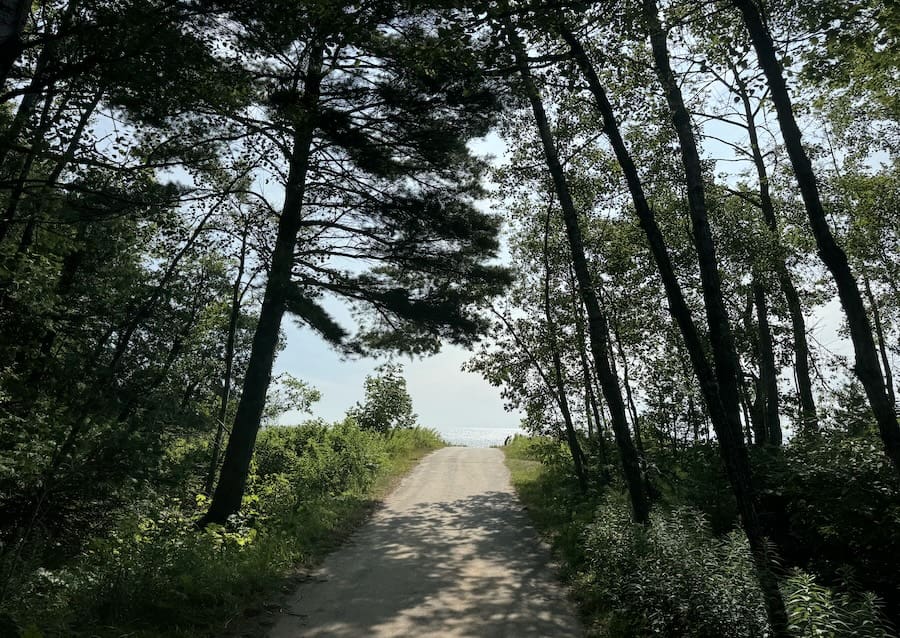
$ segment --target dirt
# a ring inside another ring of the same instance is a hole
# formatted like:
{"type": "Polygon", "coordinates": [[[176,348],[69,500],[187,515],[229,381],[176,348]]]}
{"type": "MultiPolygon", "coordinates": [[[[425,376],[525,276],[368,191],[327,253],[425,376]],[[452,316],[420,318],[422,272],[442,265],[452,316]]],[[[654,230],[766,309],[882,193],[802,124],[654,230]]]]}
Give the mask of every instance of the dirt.
{"type": "Polygon", "coordinates": [[[328,557],[314,576],[301,584],[274,615],[269,638],[292,638],[322,636],[341,638],[416,636],[447,637],[464,636],[478,637],[579,636],[583,633],[563,587],[556,579],[547,548],[541,544],[511,486],[500,449],[444,448],[424,458],[385,501],[385,505],[340,549],[328,557]]]}

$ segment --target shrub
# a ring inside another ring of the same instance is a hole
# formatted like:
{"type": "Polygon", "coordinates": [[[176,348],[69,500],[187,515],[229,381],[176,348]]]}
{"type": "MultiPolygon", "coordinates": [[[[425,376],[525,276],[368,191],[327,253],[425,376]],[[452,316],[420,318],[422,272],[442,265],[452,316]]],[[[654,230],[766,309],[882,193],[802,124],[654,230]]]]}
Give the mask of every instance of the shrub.
{"type": "Polygon", "coordinates": [[[816,583],[812,575],[797,569],[786,581],[783,588],[792,630],[798,638],[811,638],[823,636],[853,636],[859,638],[889,638],[895,635],[888,624],[882,619],[880,601],[870,592],[855,597],[845,593],[837,593],[816,583]]]}
{"type": "MultiPolygon", "coordinates": [[[[719,537],[713,535],[705,518],[700,512],[689,508],[653,512],[650,523],[646,528],[632,523],[626,501],[620,495],[608,496],[584,532],[585,562],[579,585],[608,616],[609,626],[621,628],[613,635],[648,635],[714,637],[752,637],[765,635],[767,625],[762,596],[757,584],[751,555],[745,539],[738,530],[719,537]]],[[[888,625],[882,620],[877,599],[871,593],[857,596],[836,592],[819,584],[807,573],[795,570],[782,584],[791,624],[798,636],[857,636],[885,638],[891,635],[888,625]]]]}
{"type": "Polygon", "coordinates": [[[600,607],[613,611],[614,622],[629,626],[638,635],[698,636],[703,637],[760,636],[765,625],[765,614],[761,598],[754,581],[751,555],[742,538],[734,534],[718,539],[713,537],[703,516],[697,511],[685,508],[666,513],[655,512],[646,528],[631,523],[628,506],[620,497],[609,497],[598,510],[594,521],[585,530],[586,575],[583,582],[589,585],[600,607]]]}

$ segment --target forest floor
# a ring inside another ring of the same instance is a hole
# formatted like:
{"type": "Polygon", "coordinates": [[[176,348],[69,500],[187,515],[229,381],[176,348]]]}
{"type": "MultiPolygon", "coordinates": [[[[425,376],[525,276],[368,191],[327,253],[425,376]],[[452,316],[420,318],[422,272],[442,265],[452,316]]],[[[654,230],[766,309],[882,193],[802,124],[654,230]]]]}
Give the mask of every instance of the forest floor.
{"type": "Polygon", "coordinates": [[[556,579],[547,548],[541,544],[513,490],[502,452],[496,449],[444,448],[426,457],[385,500],[384,506],[340,549],[327,558],[320,569],[298,587],[274,614],[270,638],[440,635],[445,636],[578,636],[582,630],[562,585],[556,579]]]}

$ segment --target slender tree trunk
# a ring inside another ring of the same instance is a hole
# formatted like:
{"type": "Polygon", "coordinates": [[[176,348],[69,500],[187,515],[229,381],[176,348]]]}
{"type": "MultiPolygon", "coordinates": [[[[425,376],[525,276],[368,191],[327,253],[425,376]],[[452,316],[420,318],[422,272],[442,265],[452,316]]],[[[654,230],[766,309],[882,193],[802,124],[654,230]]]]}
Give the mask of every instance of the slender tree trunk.
{"type": "Polygon", "coordinates": [[[578,216],[562,166],[560,162],[542,101],[532,77],[523,43],[507,16],[505,22],[508,39],[527,95],[530,102],[547,164],[553,180],[566,228],[573,266],[588,320],[588,334],[594,361],[606,401],[610,408],[613,429],[622,462],[624,475],[631,501],[634,520],[643,524],[649,520],[649,504],[641,474],[639,460],[629,430],[619,383],[606,347],[609,331],[606,317],[602,310],[588,268],[578,216]]]}
{"type": "Polygon", "coordinates": [[[763,409],[764,421],[768,444],[779,448],[782,443],[782,434],[779,411],[779,396],[777,382],[777,370],[772,335],[768,320],[768,309],[765,293],[765,288],[759,280],[755,279],[752,285],[757,316],[758,339],[760,358],[760,386],[763,391],[764,402],[763,409]]]}
{"type": "Polygon", "coordinates": [[[260,424],[277,349],[281,320],[285,311],[286,299],[290,288],[297,238],[302,222],[302,213],[311,149],[317,124],[315,115],[318,111],[322,76],[323,46],[317,43],[312,46],[301,104],[300,115],[294,125],[293,146],[283,208],[280,217],[272,260],[259,318],[253,340],[247,369],[234,423],[225,452],[219,478],[208,511],[197,524],[202,527],[210,523],[224,524],[229,516],[239,511],[260,424]]]}
{"type": "Polygon", "coordinates": [[[837,285],[839,296],[846,315],[855,353],[855,372],[863,386],[876,419],[886,452],[896,469],[900,473],[900,425],[879,366],[878,355],[869,320],[857,282],[851,270],[846,254],[836,241],[828,224],[812,165],[803,145],[801,133],[794,114],[791,100],[772,38],[757,6],[753,0],[732,0],[733,4],[741,13],[757,55],[760,66],[766,77],[778,118],[783,138],[805,206],[821,259],[831,273],[837,285]]]}
{"type": "Polygon", "coordinates": [[[548,332],[549,346],[551,351],[558,404],[563,417],[567,443],[571,453],[577,479],[582,492],[586,492],[588,487],[583,461],[583,453],[573,423],[567,396],[556,331],[556,324],[553,317],[550,296],[550,271],[549,244],[550,222],[552,206],[548,206],[545,221],[543,244],[544,276],[543,298],[546,323],[548,332]]]}
{"type": "MultiPolygon", "coordinates": [[[[741,511],[744,528],[756,556],[766,556],[766,546],[756,514],[749,461],[744,444],[739,408],[736,401],[732,402],[730,410],[726,410],[719,395],[720,386],[706,357],[705,350],[680,287],[661,232],[655,220],[655,215],[645,196],[638,172],[620,134],[613,110],[602,85],[584,49],[572,33],[563,27],[560,33],[570,46],[572,52],[588,83],[617,159],[624,172],[640,224],[646,235],[666,292],[670,313],[680,329],[706,404],[709,418],[716,433],[724,464],[741,511]]],[[[767,589],[777,591],[777,585],[765,559],[761,564],[768,574],[761,570],[760,581],[767,580],[767,589]]]]}
{"type": "Polygon", "coordinates": [[[613,317],[611,323],[615,345],[614,351],[612,341],[610,344],[610,352],[617,352],[622,365],[623,373],[623,386],[625,390],[628,409],[631,416],[636,446],[639,454],[642,460],[646,458],[641,431],[640,430],[639,417],[633,397],[630,380],[628,361],[624,349],[623,349],[617,320],[613,317]]]}
{"type": "Polygon", "coordinates": [[[674,127],[678,135],[687,183],[688,203],[691,215],[694,242],[697,251],[719,395],[727,422],[718,435],[737,500],[745,532],[753,554],[772,632],[778,638],[789,636],[787,612],[773,569],[773,559],[756,511],[751,471],[740,428],[739,387],[739,368],[728,315],[724,304],[714,244],[707,217],[702,166],[688,111],[670,63],[667,38],[659,18],[659,10],[654,0],[642,0],[643,14],[648,28],[657,74],[663,87],[674,127]]]}
{"type": "Polygon", "coordinates": [[[885,338],[880,314],[876,300],[872,292],[870,282],[865,272],[863,278],[865,294],[871,308],[880,356],[884,374],[888,396],[892,404],[896,406],[896,399],[893,384],[893,376],[886,347],[885,338]]]}
{"type": "Polygon", "coordinates": [[[49,127],[48,122],[55,94],[51,87],[45,98],[44,104],[31,138],[30,148],[19,166],[18,173],[12,187],[0,225],[0,242],[4,241],[9,233],[14,223],[19,204],[23,197],[31,171],[40,149],[44,143],[44,137],[49,127]]]}
{"type": "MultiPolygon", "coordinates": [[[[599,435],[601,427],[593,394],[593,384],[588,360],[585,353],[586,345],[584,332],[583,307],[580,303],[575,275],[570,265],[569,272],[569,280],[570,298],[574,321],[579,360],[581,366],[585,397],[585,413],[588,425],[589,439],[594,437],[592,422],[595,423],[599,435]]],[[[605,441],[602,436],[597,437],[602,455],[606,461],[605,446],[605,441]]]]}
{"type": "Polygon", "coordinates": [[[771,195],[768,173],[759,141],[754,111],[751,104],[746,85],[735,68],[736,85],[744,108],[751,151],[759,182],[760,208],[765,222],[778,248],[778,254],[774,264],[774,269],[779,281],[779,285],[786,300],[791,321],[795,359],[795,374],[797,382],[800,407],[800,429],[818,430],[818,421],[813,393],[809,363],[810,355],[806,332],[806,325],[799,294],[788,270],[781,240],[778,221],[771,195]]]}
{"type": "Polygon", "coordinates": [[[249,226],[249,219],[245,224],[241,237],[241,248],[239,254],[238,268],[233,285],[231,303],[224,356],[225,369],[223,376],[223,387],[216,419],[216,430],[210,452],[210,463],[204,485],[204,494],[212,495],[225,429],[225,423],[230,399],[235,351],[237,328],[240,317],[241,305],[241,292],[246,261],[249,226]]]}
{"type": "MultiPolygon", "coordinates": [[[[31,247],[38,224],[50,205],[50,191],[56,184],[63,172],[74,159],[80,140],[94,112],[98,106],[104,93],[104,89],[97,89],[91,99],[82,112],[65,150],[56,162],[48,175],[38,194],[39,202],[38,207],[29,217],[19,242],[10,270],[14,276],[22,259],[31,247]]],[[[8,213],[8,218],[13,219],[15,215],[15,209],[8,213]]]]}
{"type": "Polygon", "coordinates": [[[574,435],[574,426],[571,419],[571,413],[565,393],[565,386],[558,381],[562,378],[561,363],[557,368],[558,354],[554,343],[551,351],[554,358],[554,380],[550,378],[535,355],[518,334],[511,322],[501,313],[492,307],[492,312],[504,325],[507,331],[513,338],[517,346],[527,358],[529,363],[538,374],[551,397],[563,416],[567,439],[574,467],[580,484],[584,477],[586,487],[586,476],[583,469],[584,465],[583,460],[584,456],[576,437],[569,438],[569,428],[574,435]]]}
{"type": "MultiPolygon", "coordinates": [[[[601,460],[604,464],[608,464],[609,456],[605,434],[606,426],[599,407],[595,390],[593,376],[586,352],[588,347],[585,336],[584,306],[581,302],[575,274],[570,264],[569,273],[569,281],[571,296],[571,303],[575,325],[579,360],[581,365],[586,401],[586,413],[593,418],[596,429],[596,440],[601,460]]],[[[609,480],[608,472],[604,468],[604,476],[607,481],[609,480]]]]}
{"type": "Polygon", "coordinates": [[[655,214],[646,197],[637,169],[621,135],[612,106],[592,64],[579,40],[567,28],[561,28],[561,34],[568,44],[579,67],[587,80],[606,133],[626,180],[640,225],[645,234],[664,287],[670,312],[681,332],[694,369],[714,422],[724,423],[725,419],[718,395],[718,385],[713,371],[707,359],[706,351],[684,296],[660,228],[655,218],[655,214]]]}

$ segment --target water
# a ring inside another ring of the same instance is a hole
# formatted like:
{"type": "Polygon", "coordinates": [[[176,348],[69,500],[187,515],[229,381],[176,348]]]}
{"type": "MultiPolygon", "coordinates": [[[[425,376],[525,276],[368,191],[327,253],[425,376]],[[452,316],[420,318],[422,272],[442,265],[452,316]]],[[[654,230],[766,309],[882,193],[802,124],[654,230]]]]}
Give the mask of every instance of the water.
{"type": "Polygon", "coordinates": [[[472,447],[488,447],[502,445],[508,436],[525,433],[517,426],[498,427],[494,426],[444,426],[435,428],[446,441],[452,445],[472,447]]]}

